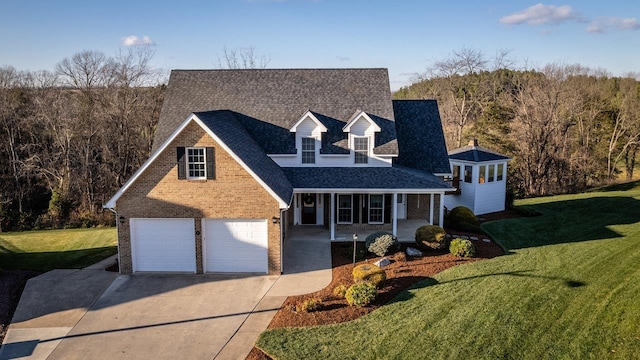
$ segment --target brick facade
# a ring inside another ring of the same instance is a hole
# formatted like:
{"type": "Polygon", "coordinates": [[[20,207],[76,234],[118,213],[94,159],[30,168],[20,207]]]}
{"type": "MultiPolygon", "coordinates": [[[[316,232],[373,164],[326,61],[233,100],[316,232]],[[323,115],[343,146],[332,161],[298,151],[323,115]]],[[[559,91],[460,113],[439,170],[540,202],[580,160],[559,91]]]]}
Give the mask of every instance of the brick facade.
{"type": "Polygon", "coordinates": [[[118,233],[121,272],[127,274],[132,272],[131,244],[129,218],[195,218],[197,273],[203,273],[202,236],[201,222],[202,218],[253,219],[268,219],[268,270],[270,274],[277,274],[281,272],[280,224],[275,224],[271,221],[272,217],[281,217],[278,202],[227,152],[196,123],[192,121],[137,179],[118,200],[116,209],[119,217],[125,217],[124,223],[119,224],[118,233]],[[215,168],[216,180],[178,180],[176,156],[176,147],[198,146],[215,147],[215,168]]]}

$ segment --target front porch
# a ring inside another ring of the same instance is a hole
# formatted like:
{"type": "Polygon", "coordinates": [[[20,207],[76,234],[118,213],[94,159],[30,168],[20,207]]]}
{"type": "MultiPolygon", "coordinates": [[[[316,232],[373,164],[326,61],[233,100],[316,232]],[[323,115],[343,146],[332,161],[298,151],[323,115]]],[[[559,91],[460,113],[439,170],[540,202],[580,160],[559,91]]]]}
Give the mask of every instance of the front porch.
{"type": "Polygon", "coordinates": [[[440,225],[443,221],[443,204],[442,199],[445,191],[427,193],[385,192],[348,192],[322,193],[298,192],[294,194],[293,206],[284,214],[285,231],[288,235],[290,229],[296,232],[294,228],[299,226],[318,227],[323,230],[317,230],[330,240],[350,240],[355,232],[362,239],[372,232],[383,230],[397,236],[400,241],[407,242],[413,241],[415,231],[420,225],[431,224],[440,225]]]}
{"type": "MultiPolygon", "coordinates": [[[[303,241],[324,242],[328,243],[332,241],[353,241],[353,236],[355,232],[358,236],[358,241],[365,241],[366,237],[377,230],[362,230],[359,232],[354,229],[349,231],[347,227],[342,227],[334,233],[334,239],[331,239],[331,230],[323,226],[313,225],[295,225],[290,227],[285,239],[285,247],[293,243],[297,243],[303,241]]],[[[400,242],[405,242],[409,243],[415,241],[415,232],[421,226],[430,224],[427,220],[419,219],[404,219],[397,221],[397,237],[400,242]]]]}

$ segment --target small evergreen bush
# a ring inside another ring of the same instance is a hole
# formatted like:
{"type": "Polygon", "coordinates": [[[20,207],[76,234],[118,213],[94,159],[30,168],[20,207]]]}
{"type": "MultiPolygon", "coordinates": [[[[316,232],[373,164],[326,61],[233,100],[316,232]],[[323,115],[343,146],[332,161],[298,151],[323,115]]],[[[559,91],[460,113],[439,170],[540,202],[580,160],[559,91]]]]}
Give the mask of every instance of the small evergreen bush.
{"type": "Polygon", "coordinates": [[[333,289],[333,293],[336,297],[341,298],[345,298],[346,293],[347,289],[348,289],[346,285],[342,284],[340,284],[333,289]]]}
{"type": "Polygon", "coordinates": [[[322,306],[322,301],[318,299],[312,298],[302,301],[303,302],[297,304],[295,308],[295,311],[299,313],[302,312],[306,312],[306,313],[320,310],[322,306]]]}
{"type": "Polygon", "coordinates": [[[374,287],[379,287],[383,284],[386,279],[386,274],[385,270],[377,266],[370,264],[362,264],[357,266],[353,269],[352,274],[354,278],[354,283],[366,282],[370,282],[374,287]]]}
{"type": "Polygon", "coordinates": [[[372,284],[368,282],[361,282],[353,285],[348,289],[345,296],[348,304],[352,306],[365,306],[371,303],[375,298],[377,294],[376,287],[372,284]]]}
{"type": "Polygon", "coordinates": [[[442,227],[434,225],[427,225],[419,227],[416,231],[415,236],[415,240],[418,245],[423,245],[435,249],[441,249],[446,248],[447,241],[446,236],[446,232],[442,227]]]}
{"type": "Polygon", "coordinates": [[[475,249],[471,241],[466,239],[457,238],[452,240],[449,249],[451,254],[461,257],[475,257],[475,249]]]}
{"type": "Polygon", "coordinates": [[[377,231],[367,236],[365,243],[366,249],[370,252],[374,253],[378,256],[383,256],[397,252],[399,248],[399,244],[398,240],[393,237],[393,235],[385,231],[377,231]]]}
{"type": "Polygon", "coordinates": [[[467,223],[472,225],[479,226],[479,222],[477,218],[474,214],[469,208],[462,206],[457,206],[450,211],[448,215],[448,219],[451,225],[454,227],[458,224],[463,223],[467,223]]]}

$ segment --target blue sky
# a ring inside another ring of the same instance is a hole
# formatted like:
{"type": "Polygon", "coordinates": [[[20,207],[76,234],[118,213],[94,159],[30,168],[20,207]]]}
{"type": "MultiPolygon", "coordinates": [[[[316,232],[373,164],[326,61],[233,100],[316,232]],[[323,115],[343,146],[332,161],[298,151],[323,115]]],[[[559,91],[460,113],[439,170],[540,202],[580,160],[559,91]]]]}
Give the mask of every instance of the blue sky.
{"type": "Polygon", "coordinates": [[[385,67],[389,69],[392,89],[409,84],[413,74],[423,72],[429,63],[463,48],[483,51],[489,57],[501,50],[509,50],[518,64],[543,65],[553,62],[577,63],[594,68],[604,68],[616,76],[640,71],[640,2],[631,0],[539,2],[535,1],[452,1],[298,0],[124,1],[118,0],[100,1],[0,0],[0,66],[11,65],[21,70],[53,70],[56,63],[82,50],[98,50],[110,55],[127,46],[152,46],[155,50],[154,67],[165,69],[216,68],[224,48],[239,49],[253,46],[258,54],[270,57],[269,67],[280,68],[351,67],[385,67]]]}

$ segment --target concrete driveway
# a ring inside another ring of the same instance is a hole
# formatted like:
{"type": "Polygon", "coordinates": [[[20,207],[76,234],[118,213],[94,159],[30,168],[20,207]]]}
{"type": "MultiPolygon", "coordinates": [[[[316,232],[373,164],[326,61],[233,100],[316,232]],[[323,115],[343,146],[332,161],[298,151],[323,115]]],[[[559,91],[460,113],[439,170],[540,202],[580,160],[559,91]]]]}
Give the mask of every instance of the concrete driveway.
{"type": "Polygon", "coordinates": [[[111,264],[103,262],[81,270],[53,270],[28,281],[0,350],[0,360],[15,359],[245,359],[261,332],[265,330],[287,296],[303,294],[320,290],[330,283],[332,275],[329,241],[304,241],[293,236],[286,246],[284,258],[286,274],[279,276],[260,275],[164,274],[120,275],[102,270],[111,264]]]}

